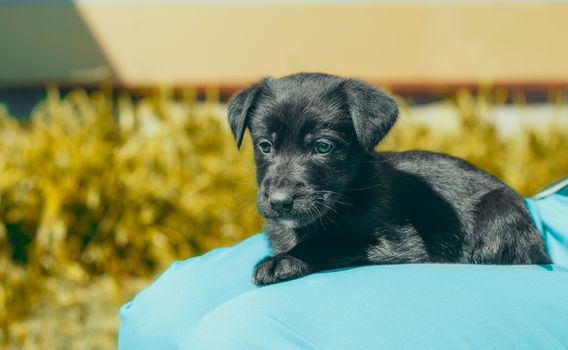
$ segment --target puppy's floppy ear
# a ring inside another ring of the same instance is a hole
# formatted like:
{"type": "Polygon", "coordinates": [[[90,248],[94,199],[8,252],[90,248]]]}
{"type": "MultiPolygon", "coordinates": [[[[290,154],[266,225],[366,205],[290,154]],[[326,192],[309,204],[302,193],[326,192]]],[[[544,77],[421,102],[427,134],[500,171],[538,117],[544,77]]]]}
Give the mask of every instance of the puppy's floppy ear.
{"type": "Polygon", "coordinates": [[[398,105],[394,99],[381,90],[371,85],[361,81],[349,79],[342,83],[343,91],[359,143],[363,149],[370,153],[374,152],[374,148],[378,143],[388,132],[395,122],[398,116],[398,105]]]}
{"type": "Polygon", "coordinates": [[[255,105],[256,100],[260,92],[268,79],[266,78],[253,85],[240,91],[230,99],[228,107],[228,119],[230,127],[237,144],[237,148],[240,148],[245,130],[247,127],[249,115],[255,105]]]}

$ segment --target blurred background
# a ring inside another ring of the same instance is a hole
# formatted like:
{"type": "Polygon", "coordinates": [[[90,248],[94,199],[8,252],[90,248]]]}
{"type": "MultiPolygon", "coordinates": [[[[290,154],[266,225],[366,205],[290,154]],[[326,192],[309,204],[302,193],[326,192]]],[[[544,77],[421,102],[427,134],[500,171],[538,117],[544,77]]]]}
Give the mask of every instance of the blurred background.
{"type": "Polygon", "coordinates": [[[264,76],[278,77],[301,71],[318,71],[361,78],[381,86],[396,95],[401,106],[401,119],[378,149],[428,149],[460,156],[487,170],[528,197],[544,185],[568,174],[568,20],[568,3],[561,1],[396,1],[380,0],[356,1],[118,0],[0,0],[0,349],[108,349],[116,347],[117,309],[176,259],[184,259],[239,240],[260,230],[263,225],[255,210],[254,166],[249,145],[238,153],[226,124],[226,101],[238,90],[264,76]]]}

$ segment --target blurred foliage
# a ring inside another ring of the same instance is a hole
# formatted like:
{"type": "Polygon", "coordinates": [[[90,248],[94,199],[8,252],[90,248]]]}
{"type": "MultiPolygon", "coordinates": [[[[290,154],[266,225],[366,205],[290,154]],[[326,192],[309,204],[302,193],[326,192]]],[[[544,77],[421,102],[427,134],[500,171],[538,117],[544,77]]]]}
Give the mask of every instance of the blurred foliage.
{"type": "MultiPolygon", "coordinates": [[[[38,304],[41,293],[51,292],[62,306],[75,302],[90,303],[89,295],[83,298],[59,291],[53,281],[66,281],[74,286],[88,286],[104,276],[103,285],[119,291],[128,280],[123,276],[147,277],[155,275],[174,260],[191,256],[221,245],[232,243],[260,230],[261,221],[255,210],[254,166],[250,146],[246,140],[244,150],[237,152],[225,121],[225,108],[219,104],[217,90],[208,90],[206,102],[196,102],[195,91],[191,89],[181,90],[175,97],[167,90],[157,90],[138,98],[124,94],[114,99],[110,90],[103,89],[89,94],[82,90],[73,91],[62,98],[56,88],[50,88],[46,99],[35,108],[29,121],[17,121],[0,108],[0,282],[0,342],[23,343],[33,327],[21,322],[38,304]]],[[[442,104],[454,109],[459,117],[458,126],[449,132],[412,118],[412,108],[401,101],[401,119],[379,148],[401,150],[419,148],[449,153],[467,159],[504,180],[525,195],[568,173],[567,131],[554,123],[537,130],[529,130],[502,138],[487,116],[489,107],[499,103],[499,93],[483,88],[476,96],[463,89],[442,104]]]]}
{"type": "Polygon", "coordinates": [[[100,91],[89,95],[81,90],[73,91],[62,99],[53,87],[48,93],[47,99],[34,110],[29,122],[22,123],[4,114],[0,116],[0,289],[0,324],[8,335],[7,322],[33,308],[34,292],[42,290],[44,277],[56,275],[80,283],[87,283],[91,276],[99,274],[148,276],[163,269],[175,259],[191,256],[220,245],[228,244],[259,230],[261,223],[255,209],[254,169],[249,151],[237,152],[213,91],[209,94],[212,102],[196,105],[194,90],[185,90],[176,101],[165,91],[158,91],[136,101],[126,95],[120,96],[114,104],[109,91],[100,91]]]}

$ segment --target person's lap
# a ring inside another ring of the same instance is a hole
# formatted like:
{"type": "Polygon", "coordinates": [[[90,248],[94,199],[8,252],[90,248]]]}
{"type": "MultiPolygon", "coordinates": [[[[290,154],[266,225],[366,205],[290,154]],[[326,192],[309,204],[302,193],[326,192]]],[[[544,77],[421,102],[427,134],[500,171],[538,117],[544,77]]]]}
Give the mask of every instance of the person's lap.
{"type": "Polygon", "coordinates": [[[256,288],[250,280],[254,265],[269,252],[267,241],[262,235],[255,235],[234,246],[216,249],[202,256],[175,262],[154,282],[121,308],[120,313],[121,323],[119,335],[119,349],[162,349],[175,348],[200,319],[212,310],[235,297],[256,288]]]}
{"type": "Polygon", "coordinates": [[[568,304],[558,305],[556,301],[563,301],[568,291],[568,273],[537,266],[502,267],[462,265],[401,265],[399,266],[369,267],[333,272],[333,277],[323,274],[312,275],[300,281],[249,291],[217,307],[198,322],[181,344],[183,349],[253,349],[276,348],[362,349],[383,348],[387,349],[462,348],[522,348],[557,349],[568,345],[568,336],[565,331],[568,327],[568,304]]]}
{"type": "Polygon", "coordinates": [[[118,346],[123,349],[153,349],[182,348],[187,349],[328,348],[508,348],[512,347],[550,349],[568,347],[568,280],[566,235],[547,235],[547,224],[562,225],[557,216],[551,219],[546,217],[551,210],[549,201],[529,201],[529,207],[539,222],[556,265],[532,266],[432,265],[369,266],[314,274],[298,280],[260,288],[253,285],[250,279],[255,264],[269,253],[267,241],[260,233],[232,247],[215,250],[202,256],[175,263],[157,280],[121,309],[121,324],[118,346]]]}

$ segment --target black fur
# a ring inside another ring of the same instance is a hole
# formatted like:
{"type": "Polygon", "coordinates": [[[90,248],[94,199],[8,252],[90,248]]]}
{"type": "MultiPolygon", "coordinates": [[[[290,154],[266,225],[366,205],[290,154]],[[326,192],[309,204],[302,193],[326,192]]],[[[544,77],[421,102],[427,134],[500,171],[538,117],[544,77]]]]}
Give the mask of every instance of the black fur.
{"type": "Polygon", "coordinates": [[[257,168],[258,208],[266,220],[266,228],[273,254],[257,264],[253,277],[254,284],[265,285],[296,278],[315,272],[334,268],[373,264],[424,263],[541,264],[550,263],[541,236],[534,226],[521,197],[499,180],[467,162],[447,155],[422,151],[374,153],[374,148],[396,121],[398,110],[396,102],[381,90],[360,81],[318,73],[301,73],[277,79],[266,79],[238,93],[229,103],[229,123],[239,147],[246,127],[251,131],[257,168]]]}

